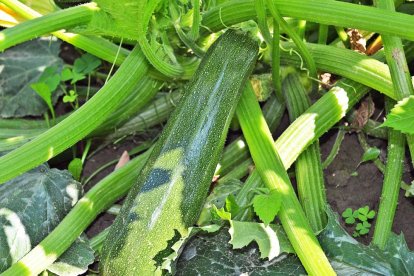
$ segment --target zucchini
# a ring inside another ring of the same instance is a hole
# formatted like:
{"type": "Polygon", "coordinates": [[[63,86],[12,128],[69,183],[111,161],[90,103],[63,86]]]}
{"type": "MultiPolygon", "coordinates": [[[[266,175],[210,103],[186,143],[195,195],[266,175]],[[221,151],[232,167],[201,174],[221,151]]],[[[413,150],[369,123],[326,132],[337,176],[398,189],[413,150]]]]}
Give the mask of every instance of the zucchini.
{"type": "Polygon", "coordinates": [[[171,252],[169,248],[174,241],[187,234],[187,229],[196,222],[201,210],[217,165],[231,119],[247,78],[251,72],[257,57],[258,45],[246,35],[230,30],[221,36],[209,49],[192,79],[187,86],[185,93],[162,133],[147,163],[141,172],[138,180],[131,190],[103,245],[101,264],[101,275],[153,275],[164,257],[168,256],[171,252]]]}

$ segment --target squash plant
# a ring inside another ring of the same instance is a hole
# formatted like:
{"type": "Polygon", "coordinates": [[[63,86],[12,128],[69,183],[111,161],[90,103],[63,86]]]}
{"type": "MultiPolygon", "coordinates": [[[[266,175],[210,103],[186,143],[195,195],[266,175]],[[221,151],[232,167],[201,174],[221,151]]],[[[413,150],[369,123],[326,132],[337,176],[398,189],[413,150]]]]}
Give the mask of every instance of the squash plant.
{"type": "MultiPolygon", "coordinates": [[[[201,268],[200,256],[189,257],[188,245],[204,248],[196,242],[201,232],[215,232],[220,241],[229,232],[233,248],[242,248],[255,239],[263,256],[270,260],[280,254],[297,254],[287,259],[300,271],[313,275],[325,275],[365,272],[401,275],[414,269],[414,255],[407,248],[403,237],[396,237],[391,231],[400,185],[405,142],[412,155],[414,147],[412,124],[412,85],[407,63],[413,59],[414,17],[394,10],[405,1],[375,0],[376,7],[330,0],[275,0],[211,1],[125,0],[119,1],[99,0],[63,8],[53,4],[31,6],[16,0],[0,0],[0,7],[7,20],[0,20],[6,28],[0,32],[0,50],[10,53],[26,41],[50,34],[119,68],[111,77],[112,68],[103,86],[72,113],[55,117],[53,106],[55,98],[48,97],[47,104],[53,115],[53,120],[0,119],[0,184],[9,187],[46,162],[88,139],[86,149],[94,141],[112,142],[119,138],[168,120],[154,147],[145,146],[146,151],[99,182],[79,200],[73,200],[73,208],[62,213],[50,232],[45,233],[12,257],[2,269],[5,275],[32,275],[47,270],[57,273],[55,261],[75,242],[98,215],[129,193],[113,225],[91,241],[100,258],[100,273],[104,275],[147,275],[167,273],[188,274],[190,268],[209,274],[216,272],[201,268]],[[387,119],[383,126],[387,127],[389,145],[384,184],[372,246],[364,247],[345,233],[327,204],[318,139],[342,119],[372,88],[387,96],[387,119]],[[343,27],[362,30],[367,39],[379,34],[385,50],[370,56],[352,51],[346,37],[339,38],[343,27]],[[334,74],[342,78],[332,85],[312,104],[307,95],[308,87],[315,94],[323,90],[319,85],[318,71],[334,74]],[[271,132],[279,123],[286,107],[292,122],[274,142],[271,132]],[[272,80],[267,83],[255,80],[252,87],[247,79],[253,70],[260,74],[271,70],[272,80]],[[220,158],[231,123],[243,136],[227,143],[220,158]],[[296,195],[287,171],[295,161],[298,195],[296,195]],[[176,91],[170,94],[159,92],[161,86],[176,91]],[[328,26],[334,26],[338,34],[331,32],[328,26]],[[210,183],[218,177],[217,188],[210,183]],[[271,98],[266,90],[275,90],[271,98]],[[267,101],[261,108],[257,101],[267,101]],[[204,206],[210,188],[212,192],[204,206]],[[402,39],[408,40],[403,48],[402,39]]],[[[278,261],[272,272],[283,271],[283,261],[278,261]]],[[[242,272],[256,272],[254,267],[244,267],[242,272]]],[[[0,207],[1,215],[9,204],[0,207]]],[[[14,212],[9,210],[9,221],[14,212]]]]}

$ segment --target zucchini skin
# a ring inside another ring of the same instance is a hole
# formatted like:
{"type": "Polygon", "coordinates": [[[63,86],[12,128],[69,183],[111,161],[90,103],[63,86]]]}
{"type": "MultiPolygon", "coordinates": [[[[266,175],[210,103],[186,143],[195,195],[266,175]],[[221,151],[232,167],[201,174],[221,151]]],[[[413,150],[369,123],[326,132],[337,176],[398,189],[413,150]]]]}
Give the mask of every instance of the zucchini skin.
{"type": "Polygon", "coordinates": [[[148,275],[161,274],[157,267],[170,252],[171,241],[176,241],[179,237],[187,234],[187,228],[195,224],[200,213],[225,141],[229,125],[245,83],[253,68],[257,57],[259,45],[246,35],[230,30],[221,36],[209,49],[187,87],[184,95],[168,122],[147,163],[141,172],[137,182],[132,188],[103,245],[100,271],[102,275],[148,275]]]}

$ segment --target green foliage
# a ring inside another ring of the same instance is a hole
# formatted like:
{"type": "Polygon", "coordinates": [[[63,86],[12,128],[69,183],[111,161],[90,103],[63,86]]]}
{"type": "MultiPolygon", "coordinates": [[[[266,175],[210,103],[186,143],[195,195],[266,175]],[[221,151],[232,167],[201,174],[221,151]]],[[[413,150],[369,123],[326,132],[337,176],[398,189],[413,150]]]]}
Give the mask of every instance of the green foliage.
{"type": "Polygon", "coordinates": [[[386,121],[380,126],[385,126],[390,127],[396,130],[398,130],[406,134],[414,134],[414,96],[409,96],[398,102],[387,116],[386,121]]]}
{"type": "Polygon", "coordinates": [[[252,201],[254,210],[258,217],[263,221],[265,225],[269,225],[275,218],[280,209],[282,201],[280,193],[276,190],[271,190],[264,194],[255,195],[252,201]]]}
{"type": "Polygon", "coordinates": [[[56,66],[47,67],[43,72],[36,83],[31,84],[31,88],[43,99],[49,108],[53,118],[55,118],[55,113],[52,102],[52,96],[58,87],[61,79],[56,66]]]}
{"type": "Polygon", "coordinates": [[[75,158],[69,163],[68,168],[69,172],[70,172],[75,180],[80,181],[81,174],[82,172],[83,164],[81,159],[79,158],[75,158]]]}
{"type": "Polygon", "coordinates": [[[47,111],[47,109],[53,110],[52,106],[57,100],[62,91],[56,91],[56,88],[59,83],[58,77],[58,73],[63,64],[62,60],[58,56],[61,43],[55,40],[50,41],[41,39],[30,41],[12,48],[0,54],[1,71],[0,78],[0,116],[6,118],[11,117],[34,116],[40,115],[47,111]]]}
{"type": "Polygon", "coordinates": [[[370,210],[369,206],[365,206],[353,211],[352,208],[348,208],[342,213],[342,217],[344,218],[346,223],[351,225],[355,224],[357,220],[361,221],[357,223],[353,235],[355,237],[359,237],[359,236],[368,234],[370,230],[371,226],[371,225],[368,221],[368,220],[372,220],[375,216],[376,212],[374,210],[370,210]]]}
{"type": "MultiPolygon", "coordinates": [[[[261,254],[256,244],[252,243],[241,249],[233,250],[232,245],[228,243],[230,236],[228,232],[228,228],[222,228],[219,232],[207,235],[203,234],[197,235],[188,241],[177,263],[177,268],[176,275],[211,275],[215,276],[230,275],[241,275],[245,274],[254,275],[274,275],[278,276],[291,275],[302,275],[306,274],[304,268],[302,267],[298,258],[292,254],[282,253],[279,258],[271,260],[259,258],[261,254]]],[[[275,227],[280,245],[281,251],[285,251],[285,245],[291,248],[286,236],[281,229],[279,225],[275,227]]]]}
{"type": "MultiPolygon", "coordinates": [[[[7,269],[11,264],[16,262],[47,236],[52,229],[59,224],[59,223],[77,201],[82,192],[82,188],[79,182],[74,181],[68,172],[51,169],[46,165],[42,165],[0,186],[0,271],[7,269]]],[[[88,266],[95,259],[86,239],[79,239],[50,269],[58,275],[77,275],[86,271],[88,266]],[[61,269],[65,268],[66,273],[61,269]]]]}
{"type": "Polygon", "coordinates": [[[369,147],[364,153],[361,159],[360,164],[368,161],[372,161],[378,158],[381,152],[380,149],[379,149],[375,147],[369,147]]]}

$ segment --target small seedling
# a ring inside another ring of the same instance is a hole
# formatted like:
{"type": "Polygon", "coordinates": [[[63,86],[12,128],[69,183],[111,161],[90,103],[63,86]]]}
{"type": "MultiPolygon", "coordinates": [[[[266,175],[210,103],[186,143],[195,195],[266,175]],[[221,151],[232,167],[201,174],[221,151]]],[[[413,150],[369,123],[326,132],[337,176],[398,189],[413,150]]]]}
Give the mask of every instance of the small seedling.
{"type": "Polygon", "coordinates": [[[345,223],[348,224],[353,225],[356,223],[356,227],[354,232],[353,233],[353,237],[357,237],[368,234],[370,229],[371,225],[368,221],[374,218],[376,213],[374,210],[370,210],[368,206],[364,206],[354,211],[352,208],[348,208],[342,213],[342,217],[345,219],[345,223]],[[361,221],[357,223],[357,221],[361,221]]]}
{"type": "Polygon", "coordinates": [[[58,71],[57,67],[53,66],[51,67],[47,67],[43,72],[36,83],[31,83],[31,88],[44,100],[48,107],[51,113],[53,118],[55,118],[55,112],[53,107],[52,98],[53,93],[55,92],[61,80],[60,76],[57,71],[58,71]]]}

